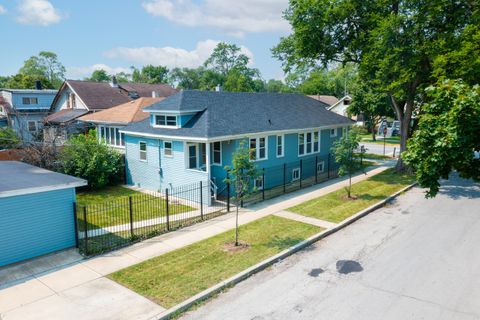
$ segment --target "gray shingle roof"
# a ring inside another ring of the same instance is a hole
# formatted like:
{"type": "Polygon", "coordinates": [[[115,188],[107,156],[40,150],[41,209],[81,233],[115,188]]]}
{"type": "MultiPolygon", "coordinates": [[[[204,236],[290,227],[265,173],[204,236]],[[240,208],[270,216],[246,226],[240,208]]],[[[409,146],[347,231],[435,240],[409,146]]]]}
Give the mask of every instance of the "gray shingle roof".
{"type": "Polygon", "coordinates": [[[24,163],[16,161],[0,161],[0,175],[3,179],[0,179],[0,197],[32,193],[52,190],[60,188],[72,188],[87,185],[87,181],[78,178],[63,174],[50,171],[24,163]]]}
{"type": "Polygon", "coordinates": [[[352,124],[352,120],[325,109],[326,105],[321,102],[303,95],[297,94],[262,93],[242,93],[199,91],[184,90],[144,109],[146,111],[179,111],[202,110],[183,127],[178,129],[160,128],[154,128],[150,126],[149,119],[129,125],[123,130],[131,132],[177,137],[214,138],[218,137],[256,133],[271,131],[288,130],[352,124]]]}

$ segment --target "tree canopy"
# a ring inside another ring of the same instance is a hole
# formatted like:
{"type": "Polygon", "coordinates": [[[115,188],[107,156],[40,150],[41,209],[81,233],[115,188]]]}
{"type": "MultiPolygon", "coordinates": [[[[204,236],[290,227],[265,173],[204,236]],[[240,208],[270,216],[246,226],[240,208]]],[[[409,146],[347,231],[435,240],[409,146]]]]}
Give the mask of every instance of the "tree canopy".
{"type": "Polygon", "coordinates": [[[18,73],[22,75],[31,77],[38,78],[37,80],[47,79],[50,84],[51,84],[51,88],[58,88],[63,82],[65,78],[65,74],[66,70],[62,63],[59,60],[57,54],[51,52],[45,51],[41,51],[37,56],[33,56],[25,61],[23,66],[18,73]]]}
{"type": "Polygon", "coordinates": [[[94,70],[89,78],[87,78],[85,79],[89,81],[100,82],[107,82],[111,80],[111,76],[104,70],[102,69],[98,69],[100,70],[94,70]]]}
{"type": "Polygon", "coordinates": [[[480,89],[478,85],[471,87],[461,81],[446,80],[440,85],[427,88],[426,92],[429,102],[424,105],[421,112],[418,128],[408,143],[408,150],[405,155],[405,161],[415,169],[417,179],[422,187],[428,188],[427,197],[435,196],[439,190],[439,178],[447,179],[451,171],[457,170],[461,177],[474,179],[480,182],[480,159],[474,157],[474,151],[480,152],[480,89]]]}
{"type": "MultiPolygon", "coordinates": [[[[476,57],[468,58],[478,65],[478,42],[472,46],[471,42],[479,35],[479,4],[474,1],[464,1],[450,2],[439,0],[424,1],[418,0],[400,1],[386,1],[342,0],[333,2],[326,0],[290,0],[290,5],[284,16],[292,26],[293,33],[281,39],[280,43],[273,49],[274,56],[281,60],[287,72],[299,67],[310,67],[327,66],[334,62],[343,64],[351,62],[358,64],[360,78],[372,79],[371,84],[374,90],[389,97],[397,117],[401,124],[401,151],[405,150],[407,138],[411,135],[410,122],[415,109],[424,99],[423,89],[437,81],[439,75],[449,75],[449,70],[455,69],[455,77],[467,77],[469,81],[478,82],[480,70],[471,68],[470,62],[461,59],[467,54],[477,52],[476,57]]],[[[403,163],[399,160],[399,169],[403,163]]]]}

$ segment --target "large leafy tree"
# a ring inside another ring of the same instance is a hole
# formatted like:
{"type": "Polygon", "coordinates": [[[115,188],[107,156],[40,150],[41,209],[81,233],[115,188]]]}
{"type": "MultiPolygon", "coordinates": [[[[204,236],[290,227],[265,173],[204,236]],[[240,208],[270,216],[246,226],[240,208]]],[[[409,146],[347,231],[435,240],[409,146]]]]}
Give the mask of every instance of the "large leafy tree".
{"type": "Polygon", "coordinates": [[[471,87],[459,81],[444,81],[439,86],[429,87],[426,91],[429,102],[423,106],[418,128],[408,143],[409,148],[404,157],[406,162],[415,168],[417,179],[422,187],[428,188],[427,197],[435,196],[439,190],[439,178],[447,178],[452,170],[458,171],[460,176],[480,181],[480,159],[474,156],[474,152],[480,152],[480,89],[478,85],[471,87]]]}
{"type": "Polygon", "coordinates": [[[245,54],[241,52],[241,48],[234,44],[228,44],[224,42],[220,42],[215,48],[212,53],[210,57],[204,62],[204,66],[208,68],[217,72],[227,78],[228,73],[233,69],[242,70],[246,69],[249,62],[249,58],[245,54]]]}
{"type": "Polygon", "coordinates": [[[36,81],[40,81],[42,88],[47,89],[54,89],[55,87],[46,77],[42,76],[38,76],[22,74],[19,73],[13,76],[9,77],[5,84],[5,88],[20,89],[36,89],[36,81]]]}
{"type": "Polygon", "coordinates": [[[111,78],[105,70],[101,69],[97,70],[95,70],[93,71],[91,76],[85,80],[91,81],[98,82],[107,82],[111,80],[111,78]]]}
{"type": "Polygon", "coordinates": [[[133,67],[132,78],[133,82],[154,84],[161,83],[166,83],[168,80],[168,75],[169,71],[167,67],[163,66],[145,65],[140,70],[133,67]]]}
{"type": "Polygon", "coordinates": [[[54,88],[59,88],[63,82],[65,78],[65,74],[66,70],[62,63],[59,60],[57,54],[51,52],[45,51],[41,51],[37,56],[33,56],[26,60],[21,68],[18,73],[22,75],[40,79],[44,78],[48,80],[54,88]]]}
{"type": "MultiPolygon", "coordinates": [[[[414,111],[424,99],[423,94],[425,88],[438,80],[436,76],[456,67],[456,77],[468,74],[471,81],[478,81],[480,69],[473,70],[460,58],[467,52],[475,53],[478,46],[469,44],[478,36],[479,12],[479,5],[477,1],[412,0],[376,1],[354,0],[340,0],[333,2],[329,0],[290,0],[290,5],[284,16],[292,26],[293,32],[290,36],[284,37],[273,50],[274,55],[282,61],[287,72],[298,66],[326,66],[334,62],[345,64],[349,62],[358,63],[360,78],[374,79],[371,83],[374,90],[387,95],[391,102],[396,115],[401,124],[401,152],[407,149],[406,143],[412,132],[410,125],[414,111]]],[[[404,169],[401,158],[397,165],[397,169],[404,169]]],[[[478,59],[469,56],[470,60],[478,63],[478,59]]]]}

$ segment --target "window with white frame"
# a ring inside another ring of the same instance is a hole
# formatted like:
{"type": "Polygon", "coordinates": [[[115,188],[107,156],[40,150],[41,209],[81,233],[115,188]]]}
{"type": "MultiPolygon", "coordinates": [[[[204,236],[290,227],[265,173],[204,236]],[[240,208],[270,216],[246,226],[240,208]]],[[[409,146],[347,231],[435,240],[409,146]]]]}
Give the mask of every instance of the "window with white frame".
{"type": "Polygon", "coordinates": [[[300,156],[315,153],[319,151],[320,147],[319,132],[317,131],[314,131],[310,132],[298,133],[298,153],[300,156]]]}
{"type": "Polygon", "coordinates": [[[188,145],[188,168],[191,169],[196,169],[198,166],[198,157],[197,146],[196,144],[194,145],[188,145]]]}
{"type": "Polygon", "coordinates": [[[173,156],[172,147],[172,142],[170,141],[164,141],[164,155],[169,157],[173,156]]]}
{"type": "Polygon", "coordinates": [[[35,121],[28,121],[28,131],[31,132],[36,132],[37,130],[37,122],[35,121]]]}
{"type": "Polygon", "coordinates": [[[277,135],[276,140],[276,156],[279,157],[283,157],[284,155],[284,135],[277,135]]]}
{"type": "Polygon", "coordinates": [[[222,147],[221,142],[215,142],[213,143],[212,144],[213,159],[212,163],[214,164],[221,165],[222,161],[222,147]]]}
{"type": "Polygon", "coordinates": [[[294,168],[292,171],[292,181],[296,181],[300,179],[300,177],[301,173],[300,168],[294,168]]]}
{"type": "Polygon", "coordinates": [[[147,146],[146,142],[140,141],[139,144],[139,159],[142,161],[147,161],[147,146]]]}
{"type": "Polygon", "coordinates": [[[38,104],[38,98],[34,97],[23,97],[22,100],[22,104],[27,105],[34,104],[38,104]]]}
{"type": "Polygon", "coordinates": [[[160,126],[177,127],[177,117],[175,116],[159,115],[155,115],[155,125],[160,126]]]}
{"type": "Polygon", "coordinates": [[[323,173],[325,170],[325,165],[324,161],[320,161],[322,162],[318,162],[317,165],[317,174],[323,173]]]}
{"type": "Polygon", "coordinates": [[[98,129],[99,133],[99,138],[100,140],[105,142],[107,145],[115,147],[124,147],[125,143],[124,139],[125,137],[124,133],[120,133],[121,128],[117,127],[101,126],[100,125],[98,129]]]}
{"type": "Polygon", "coordinates": [[[345,136],[348,132],[348,128],[347,127],[343,127],[342,130],[342,136],[345,136]]]}
{"type": "Polygon", "coordinates": [[[249,142],[250,150],[250,160],[263,160],[267,159],[267,138],[265,137],[259,137],[255,138],[250,138],[250,144],[249,142]]]}
{"type": "Polygon", "coordinates": [[[263,177],[259,177],[254,179],[254,185],[255,189],[259,190],[263,190],[264,186],[264,182],[263,177]]]}
{"type": "Polygon", "coordinates": [[[330,129],[330,137],[336,137],[337,135],[337,128],[332,128],[334,129],[330,129]]]}

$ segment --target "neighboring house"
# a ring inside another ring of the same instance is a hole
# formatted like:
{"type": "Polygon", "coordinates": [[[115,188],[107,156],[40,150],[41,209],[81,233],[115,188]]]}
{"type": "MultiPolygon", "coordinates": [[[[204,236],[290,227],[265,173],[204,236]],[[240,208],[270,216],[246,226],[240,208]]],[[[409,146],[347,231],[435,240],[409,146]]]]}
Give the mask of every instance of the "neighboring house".
{"type": "Polygon", "coordinates": [[[75,246],[76,232],[76,227],[74,211],[75,195],[75,187],[85,186],[87,182],[81,179],[43,169],[20,162],[14,161],[0,161],[0,222],[0,267],[34,257],[75,246]]]}
{"type": "Polygon", "coordinates": [[[329,107],[335,104],[340,100],[334,96],[328,95],[308,95],[308,97],[315,99],[325,104],[329,107]]]}
{"type": "MultiPolygon", "coordinates": [[[[335,103],[333,104],[329,107],[327,109],[340,115],[347,117],[349,117],[347,110],[348,112],[348,108],[352,101],[352,97],[348,95],[346,95],[335,103]]],[[[355,115],[350,117],[352,120],[356,121],[356,125],[363,126],[364,124],[363,115],[361,114],[359,115],[355,115]]]]}
{"type": "Polygon", "coordinates": [[[63,83],[51,105],[50,111],[51,113],[45,120],[45,126],[44,135],[45,141],[50,142],[62,143],[67,139],[70,134],[84,131],[88,128],[84,122],[79,122],[78,118],[87,114],[108,109],[115,106],[132,101],[141,97],[166,97],[178,91],[165,84],[119,83],[113,78],[111,83],[74,80],[67,80],[63,83]]]}
{"type": "Polygon", "coordinates": [[[48,113],[52,102],[58,90],[44,90],[40,89],[0,89],[0,127],[8,126],[15,130],[22,140],[28,142],[41,133],[43,125],[43,119],[48,113]]]}
{"type": "Polygon", "coordinates": [[[99,139],[103,141],[108,145],[123,150],[125,147],[124,133],[120,133],[120,129],[131,123],[141,121],[149,117],[149,114],[143,111],[144,108],[149,106],[164,99],[165,98],[146,98],[142,97],[132,101],[98,112],[88,114],[77,119],[80,121],[95,125],[97,129],[99,139]]]}
{"type": "MultiPolygon", "coordinates": [[[[202,181],[210,182],[222,193],[226,176],[225,166],[232,166],[232,156],[242,140],[252,151],[252,159],[259,168],[281,167],[287,163],[296,165],[287,167],[288,181],[300,180],[301,176],[299,161],[328,155],[333,141],[341,137],[345,129],[352,124],[351,120],[327,110],[325,104],[300,94],[211,92],[185,90],[143,109],[151,115],[146,120],[128,125],[121,131],[125,136],[127,183],[139,187],[156,191],[202,181]]],[[[266,181],[254,181],[258,188],[267,188],[275,182],[266,178],[266,181]]],[[[318,163],[316,170],[326,171],[326,163],[318,163]]],[[[282,168],[275,180],[281,180],[282,168]]]]}

